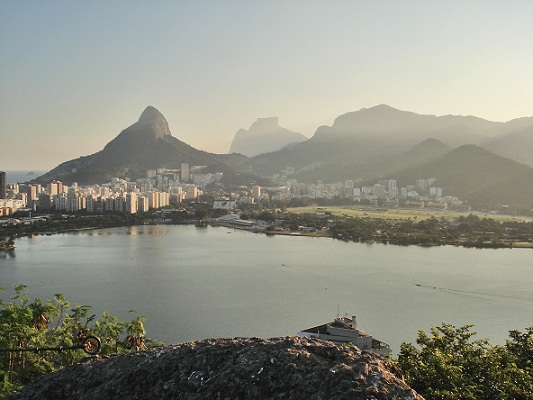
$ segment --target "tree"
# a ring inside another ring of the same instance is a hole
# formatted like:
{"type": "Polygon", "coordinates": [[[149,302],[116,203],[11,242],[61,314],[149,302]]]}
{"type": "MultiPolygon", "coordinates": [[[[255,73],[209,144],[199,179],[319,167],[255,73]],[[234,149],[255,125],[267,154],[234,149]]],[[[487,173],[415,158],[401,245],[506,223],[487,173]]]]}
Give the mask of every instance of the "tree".
{"type": "Polygon", "coordinates": [[[203,208],[197,208],[195,212],[196,219],[197,218],[201,220],[206,219],[208,215],[208,213],[207,209],[203,208]]]}
{"type": "Polygon", "coordinates": [[[272,222],[276,219],[275,215],[269,212],[265,211],[256,216],[256,219],[261,220],[267,222],[272,222]]]}
{"type": "Polygon", "coordinates": [[[117,318],[105,312],[100,320],[95,319],[96,315],[89,316],[91,307],[86,305],[71,305],[60,292],[51,300],[44,301],[38,298],[31,300],[26,293],[26,285],[14,285],[15,294],[5,304],[0,297],[0,398],[20,388],[40,375],[51,372],[76,362],[87,355],[82,348],[66,350],[60,349],[82,344],[84,339],[92,334],[101,340],[101,355],[123,353],[132,349],[144,348],[146,341],[150,347],[157,345],[154,341],[144,339],[145,332],[144,328],[145,316],[138,315],[129,323],[120,322],[117,318]],[[120,342],[120,336],[125,333],[129,334],[131,346],[117,346],[120,342]],[[8,351],[16,349],[35,349],[37,348],[54,348],[58,351],[8,351]]]}
{"type": "Polygon", "coordinates": [[[485,339],[472,340],[475,333],[470,331],[472,324],[457,328],[447,323],[439,327],[431,327],[431,336],[420,330],[416,341],[418,348],[409,343],[402,343],[398,361],[408,384],[427,399],[444,399],[448,400],[463,399],[530,399],[533,392],[533,371],[532,364],[533,338],[533,327],[527,329],[526,333],[510,331],[511,338],[505,346],[493,346],[485,339]]]}

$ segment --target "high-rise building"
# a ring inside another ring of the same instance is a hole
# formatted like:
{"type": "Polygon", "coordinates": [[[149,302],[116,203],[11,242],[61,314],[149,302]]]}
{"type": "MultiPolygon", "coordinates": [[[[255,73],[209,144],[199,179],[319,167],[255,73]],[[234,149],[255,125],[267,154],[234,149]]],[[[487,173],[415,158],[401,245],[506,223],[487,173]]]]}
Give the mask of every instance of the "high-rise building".
{"type": "Polygon", "coordinates": [[[199,195],[199,191],[197,187],[193,185],[191,185],[187,187],[186,194],[186,198],[189,200],[193,200],[197,199],[199,195]]]}
{"type": "Polygon", "coordinates": [[[149,204],[148,197],[144,196],[138,196],[138,211],[141,212],[148,212],[149,210],[149,204]]]}
{"type": "Polygon", "coordinates": [[[98,197],[94,194],[88,194],[90,195],[86,195],[85,199],[86,207],[87,211],[91,213],[95,213],[99,211],[98,209],[99,203],[98,197]]]}
{"type": "Polygon", "coordinates": [[[40,193],[37,190],[37,185],[27,185],[27,191],[28,201],[32,201],[37,200],[38,193],[40,193]]]}
{"type": "Polygon", "coordinates": [[[148,196],[149,208],[156,209],[160,207],[159,202],[159,197],[158,192],[156,192],[152,191],[145,194],[148,196]]]}
{"type": "Polygon", "coordinates": [[[254,199],[258,199],[261,197],[262,193],[262,187],[258,185],[254,186],[253,185],[252,191],[252,195],[254,199]]]}
{"type": "Polygon", "coordinates": [[[387,181],[387,192],[389,199],[393,199],[397,198],[398,194],[397,181],[393,179],[391,179],[387,181]]]}
{"type": "Polygon", "coordinates": [[[189,180],[189,164],[187,163],[181,163],[181,171],[180,169],[181,174],[180,178],[182,182],[188,182],[189,180]]]}
{"type": "Polygon", "coordinates": [[[166,192],[158,192],[159,200],[159,207],[164,207],[169,205],[170,203],[170,194],[166,192]]]}
{"type": "Polygon", "coordinates": [[[127,213],[134,214],[137,212],[138,206],[138,197],[136,193],[127,193],[126,196],[126,204],[125,209],[127,213]]]}
{"type": "Polygon", "coordinates": [[[54,180],[48,184],[48,194],[52,195],[51,196],[64,193],[63,192],[63,185],[61,181],[58,181],[54,180]]]}
{"type": "Polygon", "coordinates": [[[420,189],[425,190],[427,187],[427,181],[424,179],[420,179],[416,180],[416,186],[420,189]]]}
{"type": "Polygon", "coordinates": [[[0,199],[7,199],[7,176],[6,172],[2,171],[0,171],[0,199]]]}

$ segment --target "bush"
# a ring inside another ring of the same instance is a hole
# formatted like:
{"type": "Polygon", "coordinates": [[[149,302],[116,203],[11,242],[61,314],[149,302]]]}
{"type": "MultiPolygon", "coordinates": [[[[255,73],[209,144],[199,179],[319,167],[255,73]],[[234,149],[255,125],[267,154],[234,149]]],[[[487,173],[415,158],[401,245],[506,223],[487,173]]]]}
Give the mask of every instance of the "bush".
{"type": "Polygon", "coordinates": [[[435,399],[457,400],[462,399],[482,400],[513,399],[531,399],[533,392],[533,327],[527,328],[525,333],[510,331],[510,338],[504,346],[493,346],[485,339],[471,340],[475,333],[470,331],[472,324],[457,328],[447,323],[441,326],[431,328],[431,336],[420,330],[417,339],[418,348],[409,343],[402,343],[398,363],[404,374],[406,382],[414,389],[428,400],[435,399]]]}
{"type": "Polygon", "coordinates": [[[14,285],[15,293],[6,304],[0,299],[0,397],[20,389],[27,383],[39,376],[56,370],[79,361],[88,355],[83,349],[67,350],[58,350],[67,347],[81,345],[84,338],[92,334],[101,340],[100,354],[120,354],[135,349],[145,348],[147,344],[151,347],[158,344],[153,341],[145,339],[144,323],[146,318],[132,310],[136,315],[130,323],[120,322],[116,317],[104,312],[101,320],[96,320],[94,315],[89,316],[90,306],[84,305],[72,306],[60,292],[51,300],[44,301],[38,298],[32,300],[26,295],[26,285],[14,285]],[[51,348],[59,349],[53,351],[8,351],[15,349],[51,348]],[[130,334],[124,341],[120,341],[120,336],[125,333],[130,334]]]}

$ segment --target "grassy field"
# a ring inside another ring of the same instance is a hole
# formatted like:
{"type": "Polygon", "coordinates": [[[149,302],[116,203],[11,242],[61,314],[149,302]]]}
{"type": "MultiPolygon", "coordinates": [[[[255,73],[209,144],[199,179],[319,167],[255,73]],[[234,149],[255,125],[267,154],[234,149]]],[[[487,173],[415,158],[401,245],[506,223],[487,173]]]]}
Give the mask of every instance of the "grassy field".
{"type": "MultiPolygon", "coordinates": [[[[418,220],[427,219],[432,217],[439,218],[443,217],[447,219],[455,219],[461,216],[469,216],[469,212],[440,211],[438,210],[418,210],[396,209],[371,209],[343,206],[336,207],[305,207],[289,208],[287,212],[298,214],[310,213],[323,214],[329,211],[332,215],[339,216],[370,218],[379,218],[393,220],[401,220],[414,219],[418,220]]],[[[500,221],[532,221],[533,218],[529,217],[494,214],[490,214],[471,212],[481,218],[491,218],[500,221]]]]}

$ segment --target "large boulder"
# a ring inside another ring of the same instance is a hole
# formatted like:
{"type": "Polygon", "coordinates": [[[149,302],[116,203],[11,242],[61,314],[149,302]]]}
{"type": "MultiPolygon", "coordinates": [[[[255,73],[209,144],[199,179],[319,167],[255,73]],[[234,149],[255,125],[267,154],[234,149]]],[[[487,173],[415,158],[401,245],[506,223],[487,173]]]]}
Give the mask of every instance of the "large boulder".
{"type": "Polygon", "coordinates": [[[361,350],[353,346],[339,346],[329,342],[301,337],[282,337],[265,340],[260,338],[212,339],[158,348],[152,350],[113,357],[95,357],[40,378],[28,385],[19,393],[11,395],[8,399],[35,399],[44,400],[79,399],[315,399],[423,399],[404,382],[398,369],[385,359],[371,352],[361,350]]]}

